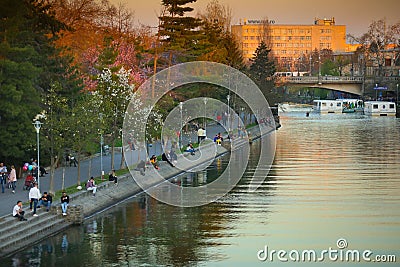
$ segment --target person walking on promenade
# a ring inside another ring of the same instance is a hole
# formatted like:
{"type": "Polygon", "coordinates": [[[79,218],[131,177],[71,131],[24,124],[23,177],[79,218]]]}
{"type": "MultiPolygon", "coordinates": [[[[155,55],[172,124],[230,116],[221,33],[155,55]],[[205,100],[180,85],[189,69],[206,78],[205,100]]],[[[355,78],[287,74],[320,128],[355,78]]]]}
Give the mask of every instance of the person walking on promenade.
{"type": "Polygon", "coordinates": [[[2,189],[2,193],[6,192],[4,190],[6,182],[7,171],[7,167],[3,165],[5,164],[1,162],[0,165],[0,181],[2,189]]]}
{"type": "Polygon", "coordinates": [[[89,191],[92,191],[93,192],[93,196],[95,196],[97,189],[96,185],[95,184],[94,178],[92,176],[87,183],[86,185],[86,189],[89,191]]]}
{"type": "Polygon", "coordinates": [[[69,204],[69,196],[67,195],[65,191],[62,192],[61,201],[62,215],[65,216],[67,215],[67,208],[69,204]]]}
{"type": "Polygon", "coordinates": [[[70,168],[72,165],[73,163],[75,168],[76,166],[77,168],[77,163],[78,163],[76,159],[73,155],[70,154],[69,159],[70,157],[69,164],[70,168]]]}
{"type": "Polygon", "coordinates": [[[30,205],[30,209],[32,212],[32,204],[33,206],[33,215],[34,217],[38,216],[36,213],[38,202],[38,201],[41,197],[41,194],[39,189],[38,188],[38,184],[36,183],[35,182],[34,187],[31,188],[29,192],[30,205]]]}
{"type": "Polygon", "coordinates": [[[40,208],[42,205],[46,207],[46,211],[48,212],[50,210],[52,201],[52,196],[50,195],[46,192],[44,192],[42,197],[41,197],[39,202],[37,208],[40,208]]]}
{"type": "Polygon", "coordinates": [[[14,205],[13,212],[13,217],[15,217],[19,219],[19,221],[27,221],[26,217],[25,219],[24,217],[24,213],[25,213],[22,209],[22,201],[19,200],[15,206],[14,205]]]}
{"type": "Polygon", "coordinates": [[[16,174],[15,166],[13,165],[12,164],[11,169],[9,176],[9,180],[11,184],[12,188],[12,193],[15,193],[17,177],[16,174]]]}
{"type": "Polygon", "coordinates": [[[202,140],[206,139],[206,130],[202,127],[200,127],[197,132],[198,137],[198,141],[199,145],[202,140]]]}

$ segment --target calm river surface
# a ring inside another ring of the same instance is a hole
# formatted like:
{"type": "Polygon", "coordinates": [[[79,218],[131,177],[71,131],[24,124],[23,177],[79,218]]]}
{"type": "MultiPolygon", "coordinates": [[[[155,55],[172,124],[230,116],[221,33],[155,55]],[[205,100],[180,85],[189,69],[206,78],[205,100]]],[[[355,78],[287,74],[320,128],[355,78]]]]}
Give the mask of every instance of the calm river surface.
{"type": "MultiPolygon", "coordinates": [[[[315,250],[318,258],[323,250],[338,249],[337,240],[341,238],[346,240],[348,246],[339,251],[359,250],[361,257],[364,250],[372,250],[371,260],[377,255],[395,255],[397,262],[384,264],[380,266],[399,266],[400,256],[400,120],[393,118],[372,118],[350,114],[320,116],[313,114],[308,119],[303,112],[281,114],[282,127],[277,133],[277,146],[274,164],[263,185],[254,193],[247,192],[247,185],[257,162],[261,141],[254,142],[251,148],[251,158],[245,174],[237,187],[217,202],[206,206],[194,208],[177,208],[160,203],[142,194],[90,219],[82,227],[74,227],[24,251],[1,261],[0,266],[207,266],[255,266],[298,265],[309,266],[311,262],[299,263],[289,259],[289,251],[294,258],[296,249],[300,254],[305,250],[315,250]],[[270,250],[285,250],[288,263],[282,263],[275,254],[273,260],[260,261],[256,254],[266,246],[270,250]]],[[[227,158],[219,158],[208,170],[184,179],[198,183],[214,177],[224,169],[227,158]]],[[[326,264],[338,266],[348,265],[342,260],[331,261],[325,253],[325,261],[312,264],[317,267],[326,264]]],[[[359,266],[367,263],[361,259],[359,266]]]]}

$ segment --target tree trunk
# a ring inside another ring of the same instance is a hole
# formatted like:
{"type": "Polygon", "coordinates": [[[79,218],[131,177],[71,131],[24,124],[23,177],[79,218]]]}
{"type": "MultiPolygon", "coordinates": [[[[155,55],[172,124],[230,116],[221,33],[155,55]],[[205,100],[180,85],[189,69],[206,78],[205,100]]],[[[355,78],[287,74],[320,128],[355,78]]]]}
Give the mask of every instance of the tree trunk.
{"type": "Polygon", "coordinates": [[[115,148],[114,141],[112,142],[111,151],[111,170],[115,169],[114,168],[114,162],[115,154],[114,156],[115,152],[115,148]]]}
{"type": "MultiPolygon", "coordinates": [[[[59,157],[51,157],[50,172],[50,180],[49,189],[49,193],[54,194],[54,179],[55,169],[57,166],[58,165],[59,157]]],[[[38,175],[40,175],[40,169],[38,172],[38,175]]]]}
{"type": "Polygon", "coordinates": [[[77,184],[79,185],[81,184],[80,173],[80,169],[81,171],[80,166],[81,160],[79,155],[77,158],[77,166],[78,164],[77,169],[77,184]]]}
{"type": "Polygon", "coordinates": [[[92,161],[92,157],[90,157],[88,171],[88,177],[91,177],[91,173],[92,161]]]}
{"type": "Polygon", "coordinates": [[[123,146],[121,149],[121,156],[120,169],[121,169],[125,168],[126,164],[125,166],[125,154],[123,146]]]}

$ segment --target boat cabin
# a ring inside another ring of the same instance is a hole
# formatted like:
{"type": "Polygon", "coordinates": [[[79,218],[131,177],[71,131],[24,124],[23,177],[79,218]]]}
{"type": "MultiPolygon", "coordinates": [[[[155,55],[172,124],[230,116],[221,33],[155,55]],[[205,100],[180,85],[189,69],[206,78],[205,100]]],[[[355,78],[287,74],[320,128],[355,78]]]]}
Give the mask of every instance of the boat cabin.
{"type": "Polygon", "coordinates": [[[378,101],[370,101],[364,103],[364,113],[365,115],[376,116],[395,116],[396,114],[396,106],[394,102],[378,101]]]}
{"type": "Polygon", "coordinates": [[[315,112],[322,113],[342,113],[343,108],[342,101],[338,100],[314,100],[313,103],[313,109],[315,112]]]}

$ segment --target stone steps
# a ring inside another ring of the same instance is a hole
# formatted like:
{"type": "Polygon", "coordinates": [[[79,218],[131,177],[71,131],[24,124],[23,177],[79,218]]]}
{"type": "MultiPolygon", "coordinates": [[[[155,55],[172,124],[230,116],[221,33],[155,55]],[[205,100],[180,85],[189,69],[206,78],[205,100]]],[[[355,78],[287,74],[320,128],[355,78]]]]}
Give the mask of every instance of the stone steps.
{"type": "Polygon", "coordinates": [[[27,235],[29,234],[24,234],[19,236],[14,233],[13,236],[16,238],[11,239],[1,244],[0,251],[0,256],[9,255],[7,254],[13,253],[25,247],[33,244],[48,237],[50,233],[56,233],[68,227],[70,225],[63,220],[65,219],[60,218],[56,219],[49,220],[46,224],[35,225],[26,229],[20,231],[29,231],[33,234],[27,235]]]}
{"type": "Polygon", "coordinates": [[[14,252],[19,249],[39,241],[47,237],[49,232],[57,232],[71,225],[63,218],[59,215],[49,212],[43,211],[45,212],[38,212],[39,217],[33,217],[29,213],[26,215],[27,221],[18,221],[18,219],[14,218],[10,215],[11,220],[7,218],[0,224],[1,231],[0,232],[0,256],[4,256],[8,253],[14,252]]]}

